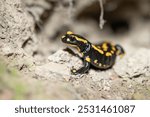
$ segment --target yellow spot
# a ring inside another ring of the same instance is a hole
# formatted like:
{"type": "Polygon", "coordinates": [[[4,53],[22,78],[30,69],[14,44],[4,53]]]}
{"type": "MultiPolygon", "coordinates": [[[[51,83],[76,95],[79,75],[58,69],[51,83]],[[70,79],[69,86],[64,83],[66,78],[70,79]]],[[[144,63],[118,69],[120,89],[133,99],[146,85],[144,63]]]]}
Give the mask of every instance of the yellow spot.
{"type": "Polygon", "coordinates": [[[115,51],[111,50],[111,53],[114,54],[114,52],[115,51]]]}
{"type": "Polygon", "coordinates": [[[99,62],[99,66],[102,66],[101,62],[100,64],[99,62]]]}
{"type": "Polygon", "coordinates": [[[94,45],[92,45],[93,48],[99,52],[99,53],[104,54],[104,52],[100,49],[99,49],[94,45]]]}
{"type": "Polygon", "coordinates": [[[84,42],[82,43],[87,43],[87,40],[80,38],[76,36],[74,37],[79,41],[84,42]]]}
{"type": "Polygon", "coordinates": [[[97,63],[98,61],[99,60],[94,60],[94,63],[97,63]]]}
{"type": "Polygon", "coordinates": [[[112,56],[112,55],[109,51],[108,53],[107,51],[106,56],[112,56]]]}
{"type": "Polygon", "coordinates": [[[67,31],[68,36],[69,35],[74,33],[70,31],[67,31]]]}
{"type": "Polygon", "coordinates": [[[107,51],[108,48],[107,43],[104,43],[102,46],[102,48],[105,50],[103,51],[107,51]]]}
{"type": "Polygon", "coordinates": [[[100,49],[102,47],[98,46],[96,47],[100,49]]]}
{"type": "Polygon", "coordinates": [[[65,36],[62,36],[62,38],[65,38],[65,36]]]}
{"type": "Polygon", "coordinates": [[[104,51],[107,51],[107,48],[103,48],[104,51]]]}
{"type": "Polygon", "coordinates": [[[88,57],[87,56],[85,60],[88,62],[91,62],[91,59],[88,57]]]}
{"type": "Polygon", "coordinates": [[[114,46],[113,45],[112,49],[114,52],[116,50],[114,46]]]}

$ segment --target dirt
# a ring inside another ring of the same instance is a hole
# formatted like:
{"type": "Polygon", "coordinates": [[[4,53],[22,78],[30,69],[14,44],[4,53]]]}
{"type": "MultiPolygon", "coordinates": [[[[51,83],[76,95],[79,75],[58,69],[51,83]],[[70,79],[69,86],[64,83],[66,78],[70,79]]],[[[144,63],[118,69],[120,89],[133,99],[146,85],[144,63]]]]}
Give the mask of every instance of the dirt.
{"type": "Polygon", "coordinates": [[[24,1],[18,0],[0,0],[0,59],[0,99],[150,99],[150,32],[150,10],[148,6],[150,4],[148,0],[119,0],[114,1],[108,0],[104,1],[104,18],[106,21],[102,30],[100,29],[99,24],[100,11],[99,0],[88,0],[86,1],[76,0],[72,3],[69,3],[68,0],[28,0],[24,1]],[[118,57],[114,66],[110,69],[103,71],[91,68],[88,73],[80,75],[73,75],[69,72],[72,67],[79,68],[82,66],[82,62],[81,55],[78,51],[63,44],[60,39],[68,30],[70,30],[87,38],[92,43],[97,44],[105,40],[122,45],[126,53],[124,57],[120,58],[118,57]],[[135,4],[131,7],[129,4],[135,4]]]}

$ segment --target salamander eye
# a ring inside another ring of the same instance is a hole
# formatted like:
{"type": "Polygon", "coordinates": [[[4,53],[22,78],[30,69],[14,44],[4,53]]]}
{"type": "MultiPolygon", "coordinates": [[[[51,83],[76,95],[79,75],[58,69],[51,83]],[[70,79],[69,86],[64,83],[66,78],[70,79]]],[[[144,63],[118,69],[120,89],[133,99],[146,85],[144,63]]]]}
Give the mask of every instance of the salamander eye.
{"type": "Polygon", "coordinates": [[[66,39],[67,42],[71,42],[74,43],[75,41],[75,39],[71,37],[66,39]]]}
{"type": "Polygon", "coordinates": [[[67,38],[67,41],[70,42],[70,38],[67,38]]]}

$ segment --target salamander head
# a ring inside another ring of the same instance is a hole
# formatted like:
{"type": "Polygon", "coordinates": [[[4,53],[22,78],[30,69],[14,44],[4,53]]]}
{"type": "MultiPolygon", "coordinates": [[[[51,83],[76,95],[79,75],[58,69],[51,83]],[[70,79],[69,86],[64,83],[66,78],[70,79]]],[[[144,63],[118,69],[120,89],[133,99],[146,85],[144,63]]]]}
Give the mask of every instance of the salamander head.
{"type": "Polygon", "coordinates": [[[61,42],[68,44],[72,46],[77,46],[78,42],[76,38],[73,34],[74,33],[69,31],[63,36],[62,36],[61,40],[63,41],[61,42]]]}
{"type": "Polygon", "coordinates": [[[72,33],[74,32],[69,31],[65,34],[67,35],[62,36],[61,41],[62,39],[62,42],[70,46],[73,46],[77,48],[80,52],[87,51],[87,47],[89,49],[90,42],[83,37],[79,35],[72,33]]]}
{"type": "Polygon", "coordinates": [[[69,31],[65,34],[67,35],[62,36],[62,38],[61,38],[63,43],[64,43],[74,46],[79,46],[84,44],[88,44],[89,42],[83,37],[79,35],[72,33],[74,32],[69,31]]]}

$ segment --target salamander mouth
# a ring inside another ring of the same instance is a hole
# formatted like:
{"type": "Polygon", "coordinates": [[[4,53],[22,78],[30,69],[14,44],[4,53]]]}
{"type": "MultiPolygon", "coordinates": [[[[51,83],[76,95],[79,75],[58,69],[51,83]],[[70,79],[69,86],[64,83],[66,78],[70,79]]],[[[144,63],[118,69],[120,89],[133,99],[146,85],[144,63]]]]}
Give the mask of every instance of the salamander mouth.
{"type": "Polygon", "coordinates": [[[62,36],[61,41],[62,39],[62,42],[70,46],[77,46],[77,44],[75,40],[74,42],[70,40],[70,38],[66,36],[62,36]]]}
{"type": "Polygon", "coordinates": [[[73,45],[73,44],[66,43],[68,46],[77,47],[77,45],[73,45]]]}

